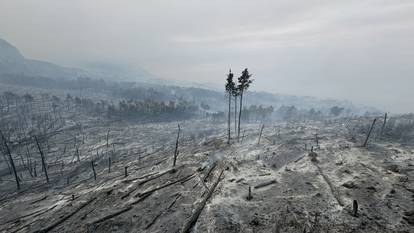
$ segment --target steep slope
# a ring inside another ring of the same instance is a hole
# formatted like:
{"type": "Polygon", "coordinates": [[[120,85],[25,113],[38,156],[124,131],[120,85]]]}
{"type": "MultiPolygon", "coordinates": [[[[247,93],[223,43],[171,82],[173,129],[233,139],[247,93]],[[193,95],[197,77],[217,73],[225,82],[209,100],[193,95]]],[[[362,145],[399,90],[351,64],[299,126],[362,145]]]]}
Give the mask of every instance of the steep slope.
{"type": "Polygon", "coordinates": [[[81,76],[86,76],[90,74],[89,72],[80,69],[68,68],[59,66],[52,63],[30,59],[26,59],[17,48],[12,45],[3,39],[0,39],[0,73],[7,74],[20,74],[24,73],[25,75],[34,76],[54,77],[69,78],[73,78],[81,76]]]}
{"type": "Polygon", "coordinates": [[[2,39],[0,39],[0,73],[10,72],[10,71],[14,73],[15,72],[24,67],[25,58],[23,56],[18,50],[18,49],[13,46],[6,41],[2,39]]]}

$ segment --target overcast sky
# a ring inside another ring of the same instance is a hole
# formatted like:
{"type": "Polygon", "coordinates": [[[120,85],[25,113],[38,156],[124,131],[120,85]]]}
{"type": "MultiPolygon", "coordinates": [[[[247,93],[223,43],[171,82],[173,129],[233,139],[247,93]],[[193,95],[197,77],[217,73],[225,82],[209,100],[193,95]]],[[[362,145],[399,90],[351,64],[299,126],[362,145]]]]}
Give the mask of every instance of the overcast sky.
{"type": "Polygon", "coordinates": [[[110,62],[142,67],[149,72],[166,79],[190,80],[196,82],[222,84],[229,67],[238,75],[245,66],[254,74],[255,82],[253,89],[290,94],[347,99],[357,103],[376,106],[388,111],[405,112],[414,110],[414,0],[337,0],[316,1],[306,0],[232,0],[72,0],[68,1],[46,0],[0,0],[0,37],[15,45],[26,57],[45,60],[68,66],[74,66],[88,62],[110,62]]]}

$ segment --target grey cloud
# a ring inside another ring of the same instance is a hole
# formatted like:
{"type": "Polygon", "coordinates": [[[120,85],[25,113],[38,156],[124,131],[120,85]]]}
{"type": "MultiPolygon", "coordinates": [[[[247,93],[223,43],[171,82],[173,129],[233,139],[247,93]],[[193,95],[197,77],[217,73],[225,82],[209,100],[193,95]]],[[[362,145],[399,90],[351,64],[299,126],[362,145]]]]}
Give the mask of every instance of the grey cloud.
{"type": "Polygon", "coordinates": [[[147,1],[125,0],[121,1],[103,0],[87,0],[57,1],[53,0],[27,1],[3,0],[0,4],[0,36],[17,46],[28,57],[56,62],[65,65],[77,65],[84,62],[100,61],[124,63],[143,67],[155,75],[167,78],[216,83],[221,86],[228,68],[235,70],[249,67],[256,78],[254,89],[302,95],[349,99],[357,103],[369,104],[392,111],[414,111],[414,107],[408,104],[414,96],[409,87],[413,85],[414,68],[411,63],[414,59],[414,2],[409,0],[388,1],[384,0],[317,1],[299,0],[281,1],[214,0],[210,1],[156,0],[147,1]]]}

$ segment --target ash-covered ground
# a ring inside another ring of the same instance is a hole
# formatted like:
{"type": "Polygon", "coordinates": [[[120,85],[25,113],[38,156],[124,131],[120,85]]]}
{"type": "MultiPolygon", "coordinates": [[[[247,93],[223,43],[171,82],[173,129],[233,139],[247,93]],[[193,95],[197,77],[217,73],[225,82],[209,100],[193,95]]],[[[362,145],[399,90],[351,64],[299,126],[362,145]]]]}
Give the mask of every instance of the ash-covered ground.
{"type": "MultiPolygon", "coordinates": [[[[3,169],[0,184],[0,232],[187,232],[194,232],[414,232],[414,144],[384,139],[375,130],[366,147],[362,147],[366,134],[366,127],[373,120],[366,118],[354,118],[323,121],[283,122],[266,123],[259,143],[261,124],[242,124],[242,134],[239,142],[233,137],[231,144],[227,145],[226,124],[200,120],[163,123],[131,124],[116,122],[72,124],[68,120],[63,128],[51,137],[43,147],[47,158],[47,169],[50,181],[46,182],[44,173],[38,163],[37,176],[32,177],[23,166],[18,166],[18,174],[22,188],[17,192],[14,176],[3,169]],[[173,166],[178,126],[179,122],[181,130],[179,139],[176,165],[173,166]],[[359,205],[355,214],[354,199],[359,205]],[[365,126],[363,131],[357,130],[360,125],[365,126]]],[[[32,156],[39,156],[31,146],[32,156]]]]}

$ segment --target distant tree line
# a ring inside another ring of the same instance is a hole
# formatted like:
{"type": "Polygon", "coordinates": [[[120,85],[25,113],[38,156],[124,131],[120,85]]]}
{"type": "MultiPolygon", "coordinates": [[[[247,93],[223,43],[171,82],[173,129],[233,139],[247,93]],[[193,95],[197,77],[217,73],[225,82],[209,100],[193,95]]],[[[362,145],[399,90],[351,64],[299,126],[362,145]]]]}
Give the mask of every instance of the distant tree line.
{"type": "MultiPolygon", "coordinates": [[[[135,100],[127,100],[123,99],[116,102],[104,100],[96,100],[89,98],[83,98],[68,94],[63,98],[45,93],[33,95],[28,93],[21,95],[8,91],[0,93],[0,112],[3,116],[0,120],[5,125],[17,125],[21,128],[30,128],[34,127],[45,132],[46,132],[48,127],[51,127],[62,122],[62,113],[89,114],[100,119],[146,121],[168,121],[186,119],[192,118],[200,115],[200,109],[197,104],[183,100],[163,102],[165,101],[143,100],[144,101],[135,100]]],[[[208,108],[209,105],[203,104],[203,108],[208,108]]]]}
{"type": "Polygon", "coordinates": [[[108,106],[107,111],[107,117],[112,119],[115,118],[130,120],[145,121],[169,121],[187,119],[197,116],[198,106],[194,105],[187,101],[178,101],[180,102],[169,101],[168,103],[149,100],[142,101],[132,100],[124,101],[126,100],[122,100],[116,105],[112,104],[108,106]]]}
{"type": "Polygon", "coordinates": [[[274,110],[272,106],[266,107],[261,106],[263,105],[256,106],[258,105],[250,105],[248,108],[246,107],[243,108],[243,112],[242,119],[243,120],[247,122],[253,122],[251,121],[259,122],[263,122],[271,120],[272,116],[272,114],[274,110]]]}
{"type": "Polygon", "coordinates": [[[95,79],[87,77],[79,77],[75,79],[65,79],[34,76],[27,76],[24,74],[0,74],[0,83],[30,87],[35,87],[49,89],[61,89],[73,95],[88,96],[94,93],[103,94],[115,99],[136,100],[144,101],[150,99],[159,102],[167,102],[172,101],[177,102],[185,100],[193,103],[199,105],[203,104],[203,107],[207,107],[207,104],[216,103],[214,107],[217,111],[220,107],[216,106],[220,98],[215,91],[193,87],[183,87],[141,83],[121,81],[110,81],[99,79],[95,79]]]}
{"type": "Polygon", "coordinates": [[[310,120],[321,120],[329,118],[342,117],[346,113],[346,109],[342,107],[334,106],[328,109],[317,109],[313,108],[307,109],[300,109],[295,106],[291,105],[291,106],[282,105],[277,109],[275,113],[275,117],[281,120],[289,121],[287,120],[295,121],[307,119],[310,120]]]}
{"type": "Polygon", "coordinates": [[[97,101],[87,98],[72,97],[71,95],[67,95],[65,102],[69,107],[73,102],[73,107],[77,109],[80,112],[87,112],[99,118],[104,118],[114,120],[145,121],[145,122],[164,121],[169,121],[187,119],[197,116],[199,108],[198,106],[190,102],[182,100],[180,101],[171,101],[167,102],[150,100],[148,99],[143,101],[133,100],[121,100],[116,103],[103,100],[97,101]]]}

